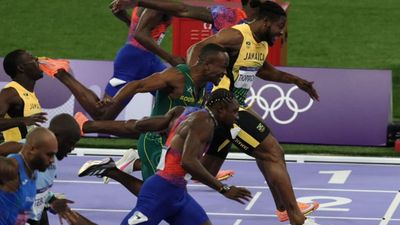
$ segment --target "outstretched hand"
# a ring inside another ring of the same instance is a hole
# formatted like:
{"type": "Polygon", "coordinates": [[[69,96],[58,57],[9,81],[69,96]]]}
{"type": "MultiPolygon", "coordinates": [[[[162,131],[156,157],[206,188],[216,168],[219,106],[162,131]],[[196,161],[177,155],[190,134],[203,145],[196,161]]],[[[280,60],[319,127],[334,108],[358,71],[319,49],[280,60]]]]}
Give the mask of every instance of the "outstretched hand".
{"type": "Polygon", "coordinates": [[[314,82],[313,81],[311,82],[308,81],[303,79],[299,79],[296,81],[296,85],[302,90],[308,93],[311,99],[319,101],[319,97],[317,92],[314,88],[313,86],[314,82]]]}
{"type": "Polygon", "coordinates": [[[27,117],[25,117],[22,119],[23,123],[27,126],[35,125],[36,126],[40,126],[40,123],[45,123],[47,120],[46,115],[47,117],[47,113],[43,112],[40,112],[27,117]]]}
{"type": "Polygon", "coordinates": [[[242,204],[245,204],[245,201],[249,201],[252,197],[251,193],[248,189],[234,186],[230,186],[230,190],[224,193],[223,195],[228,198],[236,201],[242,204]]]}
{"type": "Polygon", "coordinates": [[[68,204],[73,203],[75,203],[73,201],[66,199],[56,199],[50,203],[50,206],[59,216],[60,223],[63,224],[62,220],[64,219],[65,220],[70,224],[75,223],[77,219],[78,218],[76,213],[72,211],[68,205],[68,204]]]}
{"type": "Polygon", "coordinates": [[[114,0],[110,3],[109,7],[112,11],[113,13],[117,12],[121,10],[123,10],[134,7],[137,3],[137,1],[135,0],[114,0]]]}

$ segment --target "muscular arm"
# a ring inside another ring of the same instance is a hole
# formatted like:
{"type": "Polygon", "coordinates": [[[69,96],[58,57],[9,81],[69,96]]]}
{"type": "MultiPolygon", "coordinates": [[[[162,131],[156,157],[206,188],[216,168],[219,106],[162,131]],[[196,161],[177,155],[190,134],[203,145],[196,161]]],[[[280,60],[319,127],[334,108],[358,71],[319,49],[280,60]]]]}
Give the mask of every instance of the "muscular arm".
{"type": "Polygon", "coordinates": [[[203,167],[199,159],[199,157],[210,140],[211,136],[210,132],[214,129],[213,123],[207,114],[203,112],[198,112],[200,113],[196,113],[195,117],[190,123],[186,136],[183,149],[182,156],[181,164],[184,169],[196,179],[202,183],[205,184],[215,190],[219,191],[223,184],[210,174],[207,169],[203,167]]]}
{"type": "Polygon", "coordinates": [[[9,110],[11,106],[16,105],[20,106],[22,108],[24,104],[22,100],[19,96],[16,90],[12,88],[7,88],[0,91],[0,131],[4,131],[11,128],[20,126],[39,125],[38,123],[42,123],[46,121],[46,116],[45,118],[46,113],[43,112],[34,114],[30,116],[24,117],[4,118],[6,114],[9,110]]]}
{"type": "Polygon", "coordinates": [[[319,100],[319,97],[316,90],[315,90],[313,86],[313,82],[310,82],[292,74],[281,71],[275,68],[269,63],[265,61],[261,69],[258,71],[257,76],[262,79],[272,81],[284,83],[291,83],[297,85],[299,88],[308,93],[311,98],[315,100],[319,100]]]}
{"type": "Polygon", "coordinates": [[[145,93],[150,92],[167,89],[172,89],[176,87],[176,83],[182,83],[183,76],[178,73],[175,68],[170,68],[160,73],[156,73],[148,77],[141,80],[135,81],[130,82],[121,89],[113,99],[113,104],[106,106],[105,112],[102,118],[115,118],[122,110],[124,106],[122,102],[126,99],[132,98],[135,94],[140,93],[145,93]]]}
{"type": "Polygon", "coordinates": [[[259,71],[258,70],[257,76],[262,79],[272,81],[284,83],[292,83],[294,84],[297,80],[302,79],[296,76],[279,70],[272,66],[269,62],[265,61],[263,65],[259,71]]]}
{"type": "Polygon", "coordinates": [[[7,142],[3,143],[0,146],[0,156],[6,156],[13,153],[18,153],[21,149],[23,145],[24,144],[12,141],[7,142]]]}
{"type": "Polygon", "coordinates": [[[124,9],[135,6],[136,4],[141,7],[162,11],[167,14],[173,16],[178,17],[182,17],[195,19],[203,21],[207,23],[212,23],[213,21],[212,15],[210,9],[205,7],[192,6],[181,2],[182,1],[178,1],[164,0],[163,1],[157,0],[142,0],[138,2],[135,0],[114,0],[111,5],[112,10],[117,10],[124,9]]]}
{"type": "Polygon", "coordinates": [[[121,21],[124,22],[129,28],[131,21],[129,15],[126,10],[118,10],[116,11],[112,11],[113,15],[121,21]]]}
{"type": "MultiPolygon", "coordinates": [[[[141,133],[151,131],[158,131],[163,130],[168,128],[170,121],[178,117],[183,111],[185,107],[175,107],[166,114],[167,115],[151,117],[144,118],[140,120],[116,121],[87,121],[83,126],[83,133],[101,133],[110,134],[122,137],[136,138],[137,139],[141,133]]],[[[1,151],[1,144],[0,149],[1,151]]]]}
{"type": "Polygon", "coordinates": [[[152,30],[157,26],[163,22],[163,18],[166,15],[160,11],[145,9],[141,15],[140,20],[137,26],[135,33],[135,39],[144,47],[148,50],[157,55],[166,61],[173,66],[183,62],[176,62],[174,57],[169,53],[159,46],[159,44],[153,38],[151,34],[152,30]]]}
{"type": "MultiPolygon", "coordinates": [[[[238,53],[241,47],[243,41],[243,37],[241,33],[237,30],[230,28],[222,30],[216,34],[194,45],[189,49],[187,58],[188,64],[192,65],[196,62],[201,49],[205,45],[209,43],[213,43],[218,44],[226,48],[232,60],[238,53]]],[[[294,75],[275,69],[272,65],[265,61],[262,67],[256,75],[262,79],[286,83],[292,83],[296,84],[299,88],[308,93],[312,99],[319,100],[319,97],[316,91],[313,87],[313,83],[300,78],[294,75]]]]}
{"type": "Polygon", "coordinates": [[[15,127],[22,125],[25,125],[22,117],[20,118],[4,118],[11,105],[18,104],[23,105],[23,103],[18,94],[13,88],[7,88],[0,91],[0,131],[2,131],[15,127]]]}
{"type": "Polygon", "coordinates": [[[135,130],[131,129],[137,121],[132,119],[133,120],[121,121],[107,120],[89,121],[85,122],[82,129],[84,133],[98,133],[109,134],[121,137],[133,138],[137,139],[139,137],[140,133],[135,130]]]}
{"type": "Polygon", "coordinates": [[[184,106],[176,106],[167,112],[165,115],[161,116],[148,117],[137,121],[136,122],[132,128],[132,129],[136,130],[140,132],[159,131],[161,131],[169,128],[169,125],[171,121],[177,118],[181,115],[184,110],[184,106]]]}
{"type": "Polygon", "coordinates": [[[162,11],[167,14],[172,16],[190,18],[200,20],[207,23],[213,23],[213,20],[211,12],[209,8],[196,6],[192,6],[181,2],[166,0],[161,1],[157,0],[141,0],[137,5],[148,8],[162,11]]]}
{"type": "Polygon", "coordinates": [[[130,82],[121,89],[114,98],[114,101],[117,103],[124,101],[125,99],[132,98],[135,94],[140,93],[146,93],[161,90],[172,87],[172,83],[183,76],[176,74],[176,68],[170,68],[167,70],[159,73],[155,73],[148,77],[141,80],[133,81],[130,82]]]}
{"type": "Polygon", "coordinates": [[[208,44],[211,43],[217,44],[227,49],[227,50],[231,58],[233,56],[231,55],[236,55],[238,51],[239,51],[243,40],[243,36],[242,35],[238,30],[230,28],[226,29],[224,29],[220,31],[216,34],[209,37],[191,46],[188,50],[187,60],[189,65],[191,65],[195,64],[198,59],[198,57],[202,48],[203,47],[208,44]]]}

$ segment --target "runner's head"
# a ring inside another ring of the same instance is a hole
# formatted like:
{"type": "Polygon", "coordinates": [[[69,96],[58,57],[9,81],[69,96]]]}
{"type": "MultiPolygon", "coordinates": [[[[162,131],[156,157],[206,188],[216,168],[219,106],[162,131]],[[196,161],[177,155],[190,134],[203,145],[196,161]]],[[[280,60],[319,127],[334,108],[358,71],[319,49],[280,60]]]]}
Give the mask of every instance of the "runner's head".
{"type": "Polygon", "coordinates": [[[5,71],[11,78],[13,81],[17,75],[21,75],[28,76],[28,78],[33,80],[37,80],[43,77],[43,73],[39,67],[38,59],[31,54],[25,50],[18,49],[11,52],[6,55],[3,62],[3,66],[5,71]]]}
{"type": "Polygon", "coordinates": [[[57,139],[58,143],[58,151],[56,155],[57,159],[61,160],[65,157],[74,149],[76,144],[80,138],[80,127],[76,121],[71,115],[63,113],[56,116],[50,121],[49,129],[54,133],[57,139]]]}
{"type": "Polygon", "coordinates": [[[258,15],[254,23],[255,30],[252,31],[255,33],[256,38],[260,39],[260,41],[266,41],[271,47],[277,38],[283,35],[283,30],[285,26],[287,17],[286,13],[280,5],[274,2],[270,1],[266,1],[262,2],[258,1],[254,1],[254,6],[258,6],[259,10],[258,15]]]}
{"type": "Polygon", "coordinates": [[[226,49],[216,44],[211,43],[204,46],[201,50],[199,55],[198,62],[204,69],[204,76],[207,81],[211,82],[215,85],[217,85],[224,75],[228,66],[229,62],[229,57],[226,49]]]}
{"type": "Polygon", "coordinates": [[[27,134],[26,138],[26,142],[23,147],[21,151],[25,158],[26,162],[32,170],[38,170],[42,172],[46,170],[54,161],[54,157],[57,152],[57,140],[54,134],[49,129],[41,127],[37,127],[32,130],[27,134]]]}
{"type": "Polygon", "coordinates": [[[235,98],[233,93],[225,89],[220,88],[213,91],[207,100],[206,105],[214,114],[216,120],[224,126],[231,127],[237,121],[238,117],[239,103],[235,98]]]}

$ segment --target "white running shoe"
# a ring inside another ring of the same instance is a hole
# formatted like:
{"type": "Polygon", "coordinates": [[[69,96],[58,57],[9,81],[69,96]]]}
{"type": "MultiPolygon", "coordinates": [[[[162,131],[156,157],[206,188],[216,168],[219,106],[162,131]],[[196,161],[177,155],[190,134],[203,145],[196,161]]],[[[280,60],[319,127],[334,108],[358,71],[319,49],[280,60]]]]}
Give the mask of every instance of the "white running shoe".
{"type": "MultiPolygon", "coordinates": [[[[140,158],[139,157],[137,150],[132,149],[128,149],[124,154],[119,160],[115,162],[117,168],[122,171],[128,174],[131,174],[133,171],[133,167],[136,160],[140,158]]],[[[103,177],[103,182],[106,184],[108,184],[110,180],[111,179],[107,177],[103,177]]]]}
{"type": "Polygon", "coordinates": [[[115,168],[115,163],[112,158],[106,158],[102,160],[91,160],[86,162],[79,170],[78,175],[79,177],[88,176],[92,176],[103,177],[106,171],[109,169],[115,168]]]}
{"type": "Polygon", "coordinates": [[[307,219],[305,220],[303,225],[321,225],[317,223],[313,220],[309,218],[305,218],[307,219]]]}

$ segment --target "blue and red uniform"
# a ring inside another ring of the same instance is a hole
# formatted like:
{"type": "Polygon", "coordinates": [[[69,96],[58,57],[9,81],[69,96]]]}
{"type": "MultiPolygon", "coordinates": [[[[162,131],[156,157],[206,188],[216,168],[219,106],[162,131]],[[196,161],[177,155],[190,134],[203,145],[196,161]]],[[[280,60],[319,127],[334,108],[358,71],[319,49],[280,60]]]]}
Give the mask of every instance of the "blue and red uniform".
{"type": "MultiPolygon", "coordinates": [[[[187,182],[185,178],[187,173],[180,165],[182,155],[180,151],[169,146],[164,160],[164,168],[146,180],[143,185],[140,191],[136,207],[128,214],[122,223],[123,225],[134,224],[152,225],[159,224],[163,219],[170,224],[180,225],[185,224],[200,225],[205,223],[209,219],[204,210],[188,193],[186,188],[187,182]]],[[[167,146],[174,135],[178,126],[193,112],[206,109],[191,107],[187,107],[180,117],[176,121],[167,139],[167,146]]],[[[204,150],[206,152],[207,146],[204,150]]]]}
{"type": "MultiPolygon", "coordinates": [[[[161,61],[157,55],[147,50],[134,38],[137,26],[140,18],[137,14],[139,8],[135,7],[132,12],[130,28],[129,29],[128,38],[126,43],[118,52],[114,61],[114,70],[113,75],[106,87],[106,94],[113,96],[128,82],[142,79],[154,73],[162,71],[166,68],[165,64],[161,61]]],[[[154,40],[159,44],[160,44],[171,21],[169,20],[159,24],[152,30],[151,34],[154,40]]],[[[129,103],[129,100],[124,103],[129,103]]]]}

